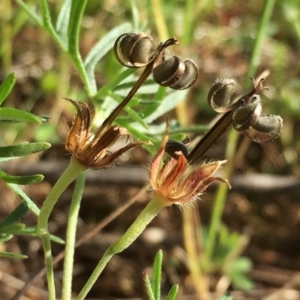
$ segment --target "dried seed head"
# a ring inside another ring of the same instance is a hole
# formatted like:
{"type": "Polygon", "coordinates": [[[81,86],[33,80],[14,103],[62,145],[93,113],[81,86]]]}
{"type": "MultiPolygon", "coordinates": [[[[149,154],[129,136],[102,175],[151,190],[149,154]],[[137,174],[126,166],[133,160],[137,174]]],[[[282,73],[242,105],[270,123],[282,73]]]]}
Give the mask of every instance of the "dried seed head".
{"type": "Polygon", "coordinates": [[[252,127],[245,131],[245,133],[249,138],[255,142],[262,143],[264,143],[272,141],[278,137],[280,133],[281,129],[283,125],[283,121],[281,117],[277,115],[260,115],[257,120],[252,126],[252,127]]]}
{"type": "Polygon", "coordinates": [[[233,126],[237,131],[242,132],[248,129],[256,122],[260,115],[262,110],[262,106],[260,102],[260,96],[258,95],[253,95],[252,98],[252,103],[249,104],[238,108],[234,111],[233,118],[233,126]]]}
{"type": "Polygon", "coordinates": [[[186,60],[184,61],[177,56],[173,56],[169,58],[164,57],[164,60],[153,69],[153,77],[155,81],[159,84],[163,86],[167,86],[174,89],[179,90],[186,89],[193,85],[196,81],[198,77],[198,69],[194,62],[190,60],[186,60]]]}
{"type": "Polygon", "coordinates": [[[231,98],[234,92],[235,88],[235,81],[232,79],[223,79],[221,80],[217,80],[213,85],[209,91],[207,99],[208,103],[212,109],[219,113],[223,113],[232,110],[232,103],[231,98]]]}
{"type": "Polygon", "coordinates": [[[136,67],[136,68],[145,66],[149,63],[150,53],[153,45],[153,41],[151,36],[144,33],[135,34],[133,33],[125,33],[118,38],[115,43],[114,48],[114,52],[117,59],[121,64],[127,67],[136,67]]]}

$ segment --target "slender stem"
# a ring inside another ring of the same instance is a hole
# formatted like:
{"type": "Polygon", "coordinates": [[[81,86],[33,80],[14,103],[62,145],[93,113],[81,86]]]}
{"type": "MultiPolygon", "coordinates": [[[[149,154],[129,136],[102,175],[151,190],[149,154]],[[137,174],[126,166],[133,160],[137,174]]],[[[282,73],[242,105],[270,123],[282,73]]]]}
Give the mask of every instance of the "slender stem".
{"type": "Polygon", "coordinates": [[[162,209],[168,205],[164,201],[157,197],[154,197],[148,204],[133,223],[119,240],[111,245],[106,251],[97,265],[90,277],[81,291],[75,300],[81,300],[85,299],[85,298],[107,264],[114,255],[121,252],[131,245],[144,230],[146,227],[152,220],[162,209]]]}
{"type": "Polygon", "coordinates": [[[202,159],[203,154],[209,149],[212,145],[224,132],[228,127],[231,124],[232,120],[233,111],[228,111],[230,112],[225,113],[217,122],[204,136],[200,141],[189,154],[188,156],[188,160],[192,163],[199,163],[199,160],[202,159]]]}
{"type": "Polygon", "coordinates": [[[42,240],[43,247],[45,255],[45,262],[47,270],[47,277],[49,296],[49,300],[55,300],[55,295],[54,274],[53,269],[51,248],[50,237],[48,227],[48,222],[49,218],[54,206],[61,195],[73,180],[77,177],[79,173],[85,170],[85,167],[79,164],[76,160],[72,158],[69,165],[53,187],[46,198],[40,211],[38,219],[37,228],[37,232],[42,240]]]}
{"type": "MultiPolygon", "coordinates": [[[[204,263],[208,264],[211,260],[218,232],[218,230],[221,220],[224,205],[226,200],[227,194],[227,189],[225,185],[220,185],[216,193],[214,201],[214,206],[209,228],[209,230],[206,245],[204,252],[203,259],[204,263]]],[[[258,29],[257,37],[254,44],[248,70],[247,75],[253,75],[257,66],[263,41],[266,35],[267,30],[267,26],[271,16],[275,1],[276,0],[267,0],[265,3],[264,10],[263,10],[258,29]]],[[[226,158],[228,162],[224,167],[224,174],[226,178],[230,178],[233,168],[233,158],[236,152],[236,148],[238,136],[238,133],[232,128],[229,132],[228,140],[226,148],[226,158]]]]}
{"type": "MultiPolygon", "coordinates": [[[[220,184],[217,190],[214,203],[213,210],[210,222],[208,235],[204,251],[203,258],[204,267],[206,270],[209,265],[215,248],[215,243],[219,227],[222,214],[226,200],[227,193],[228,189],[227,185],[223,184],[220,184]]],[[[232,163],[232,159],[234,156],[236,148],[236,137],[238,136],[234,130],[229,130],[228,137],[225,157],[229,160],[225,166],[224,171],[226,178],[230,176],[231,171],[233,168],[232,163]]]]}
{"type": "Polygon", "coordinates": [[[65,255],[63,275],[62,292],[62,299],[66,300],[71,299],[72,289],[72,283],[73,267],[75,246],[76,236],[76,230],[78,218],[79,211],[86,177],[84,173],[80,173],[77,179],[75,189],[73,195],[69,213],[66,237],[65,255]]]}

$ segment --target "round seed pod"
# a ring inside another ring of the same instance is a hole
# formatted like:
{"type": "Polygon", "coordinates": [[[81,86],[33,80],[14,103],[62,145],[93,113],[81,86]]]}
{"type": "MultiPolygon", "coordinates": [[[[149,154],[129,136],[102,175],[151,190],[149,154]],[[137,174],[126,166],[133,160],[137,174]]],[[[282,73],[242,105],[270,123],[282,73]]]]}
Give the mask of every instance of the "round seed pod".
{"type": "Polygon", "coordinates": [[[177,56],[174,56],[167,58],[165,56],[161,63],[156,66],[153,70],[153,77],[155,81],[159,84],[163,86],[167,86],[174,89],[179,90],[186,89],[194,84],[198,77],[198,69],[196,65],[190,60],[184,61],[177,56]]]}
{"type": "Polygon", "coordinates": [[[127,67],[137,67],[135,68],[146,66],[149,62],[150,52],[153,45],[153,41],[151,36],[144,33],[135,34],[133,33],[125,33],[118,38],[115,43],[114,48],[114,52],[117,59],[121,64],[127,67]]]}
{"type": "Polygon", "coordinates": [[[177,90],[181,90],[186,89],[190,87],[197,81],[199,72],[198,69],[198,68],[195,63],[191,60],[190,61],[189,59],[184,61],[185,67],[185,69],[183,74],[179,80],[179,81],[174,84],[169,86],[171,88],[177,90]]]}
{"type": "Polygon", "coordinates": [[[153,77],[155,81],[159,84],[163,86],[169,86],[174,84],[180,79],[183,74],[185,69],[185,65],[183,61],[177,56],[171,56],[173,57],[164,60],[153,69],[153,77]]]}
{"type": "Polygon", "coordinates": [[[262,108],[259,95],[253,95],[252,99],[253,97],[252,103],[240,107],[235,110],[233,116],[233,126],[237,131],[242,132],[248,129],[256,122],[261,114],[262,108]]]}
{"type": "Polygon", "coordinates": [[[264,143],[272,141],[278,137],[280,133],[281,129],[283,125],[283,121],[281,117],[277,115],[261,115],[257,120],[252,126],[253,127],[244,132],[252,141],[260,143],[264,143]]]}
{"type": "Polygon", "coordinates": [[[209,91],[207,99],[208,103],[213,110],[219,113],[223,113],[232,110],[232,103],[231,98],[234,92],[235,88],[235,81],[232,79],[224,79],[220,80],[217,80],[213,85],[209,91]]]}
{"type": "Polygon", "coordinates": [[[178,154],[176,153],[181,152],[187,159],[188,153],[188,151],[186,147],[184,142],[181,142],[173,140],[168,140],[166,145],[165,148],[166,153],[170,154],[169,155],[177,160],[178,158],[178,154]]]}

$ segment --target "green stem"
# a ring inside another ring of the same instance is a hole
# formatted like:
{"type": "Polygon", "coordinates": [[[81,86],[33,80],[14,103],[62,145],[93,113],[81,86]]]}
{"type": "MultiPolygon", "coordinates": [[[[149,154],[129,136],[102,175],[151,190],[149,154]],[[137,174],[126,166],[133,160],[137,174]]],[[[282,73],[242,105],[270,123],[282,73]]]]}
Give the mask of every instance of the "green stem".
{"type": "Polygon", "coordinates": [[[40,237],[41,238],[45,255],[45,261],[47,272],[47,280],[48,284],[49,300],[56,300],[55,295],[54,274],[53,269],[51,248],[50,237],[48,227],[48,222],[49,218],[54,206],[61,195],[73,180],[77,177],[79,173],[85,170],[86,168],[78,163],[75,159],[72,158],[69,165],[53,187],[46,198],[40,211],[39,218],[38,216],[37,232],[40,237]]]}
{"type": "MultiPolygon", "coordinates": [[[[203,256],[203,261],[206,267],[210,264],[216,242],[219,226],[221,222],[221,218],[227,195],[227,187],[224,185],[220,185],[217,190],[214,201],[214,205],[211,219],[209,227],[209,231],[203,256]]],[[[264,7],[260,21],[256,38],[250,60],[248,71],[247,73],[248,77],[254,74],[259,61],[260,52],[262,48],[262,44],[266,35],[267,31],[267,27],[270,19],[275,2],[275,0],[267,0],[264,7]]],[[[228,162],[224,167],[224,178],[230,178],[233,168],[233,159],[236,152],[236,148],[238,137],[238,133],[232,127],[229,132],[227,145],[226,148],[226,158],[228,162]]]]}
{"type": "Polygon", "coordinates": [[[76,232],[78,217],[83,190],[85,182],[85,173],[80,173],[77,179],[75,189],[73,195],[69,213],[66,237],[65,255],[63,275],[62,292],[62,299],[66,300],[71,299],[72,291],[72,283],[73,267],[75,246],[76,232]]]}
{"type": "Polygon", "coordinates": [[[75,300],[83,300],[87,295],[90,290],[96,281],[107,264],[114,255],[121,252],[131,245],[144,230],[146,227],[152,220],[163,208],[167,206],[166,202],[162,201],[159,197],[154,197],[148,204],[137,218],[120,239],[116,242],[111,245],[106,251],[97,265],[90,277],[81,291],[75,300]]]}
{"type": "MultiPolygon", "coordinates": [[[[216,245],[215,245],[223,211],[227,196],[228,188],[226,184],[220,184],[218,188],[214,199],[214,203],[213,210],[210,222],[208,235],[203,256],[204,269],[208,269],[211,261],[214,249],[216,245]]],[[[228,161],[224,167],[224,177],[229,179],[233,167],[233,163],[232,159],[234,156],[236,148],[236,144],[238,135],[235,130],[229,130],[227,143],[226,152],[225,156],[228,161]]]]}

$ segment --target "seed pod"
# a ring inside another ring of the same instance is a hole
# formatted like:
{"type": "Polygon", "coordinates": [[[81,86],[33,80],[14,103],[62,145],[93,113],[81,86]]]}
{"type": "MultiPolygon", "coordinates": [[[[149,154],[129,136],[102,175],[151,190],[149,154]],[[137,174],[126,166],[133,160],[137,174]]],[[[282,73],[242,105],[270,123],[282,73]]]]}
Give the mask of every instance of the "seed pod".
{"type": "Polygon", "coordinates": [[[262,106],[260,102],[260,98],[259,95],[253,95],[252,98],[251,103],[240,107],[235,110],[233,116],[233,126],[237,131],[242,132],[250,128],[256,122],[260,115],[262,110],[262,106]]]}
{"type": "Polygon", "coordinates": [[[207,99],[208,103],[212,109],[219,113],[223,113],[232,110],[232,103],[231,98],[234,92],[235,86],[235,81],[232,79],[225,79],[221,80],[217,80],[213,85],[209,91],[207,99]]]}
{"type": "Polygon", "coordinates": [[[277,115],[261,115],[249,130],[245,131],[245,133],[249,138],[255,142],[262,143],[272,141],[278,137],[280,133],[281,129],[283,125],[283,121],[281,117],[277,115]]]}
{"type": "Polygon", "coordinates": [[[163,86],[167,86],[174,89],[179,90],[186,89],[194,84],[198,77],[198,69],[194,62],[190,60],[186,60],[184,61],[177,56],[173,56],[169,58],[164,57],[164,60],[153,69],[153,77],[155,81],[159,84],[163,86]]]}
{"type": "Polygon", "coordinates": [[[189,139],[186,139],[182,142],[181,142],[173,140],[168,140],[165,147],[165,151],[172,157],[176,159],[178,158],[178,154],[176,153],[181,152],[187,159],[188,153],[188,151],[185,145],[185,144],[189,142],[189,139]]]}
{"type": "Polygon", "coordinates": [[[146,66],[149,62],[150,52],[153,45],[153,41],[151,36],[144,33],[135,34],[133,33],[125,33],[118,38],[115,43],[114,48],[114,52],[117,59],[123,66],[130,67],[137,67],[135,68],[146,66]]]}
{"type": "Polygon", "coordinates": [[[183,74],[178,82],[173,85],[170,85],[169,87],[176,90],[181,90],[186,89],[192,86],[197,81],[199,72],[198,69],[198,68],[192,60],[187,59],[187,60],[184,61],[185,65],[185,69],[183,74]]]}

